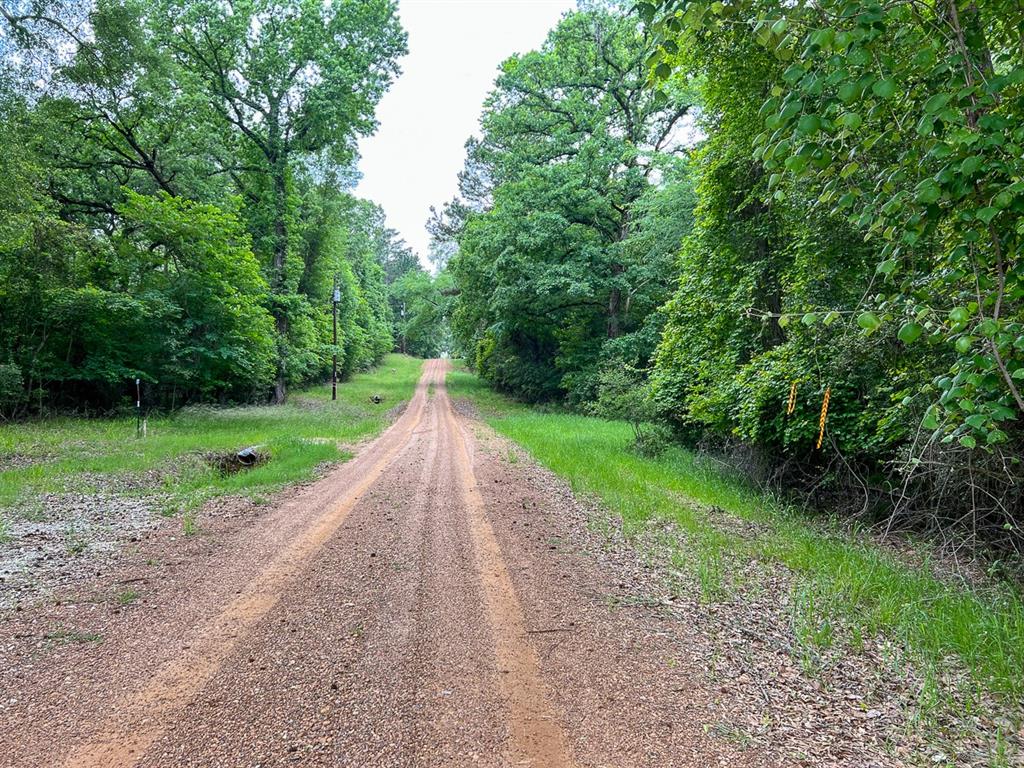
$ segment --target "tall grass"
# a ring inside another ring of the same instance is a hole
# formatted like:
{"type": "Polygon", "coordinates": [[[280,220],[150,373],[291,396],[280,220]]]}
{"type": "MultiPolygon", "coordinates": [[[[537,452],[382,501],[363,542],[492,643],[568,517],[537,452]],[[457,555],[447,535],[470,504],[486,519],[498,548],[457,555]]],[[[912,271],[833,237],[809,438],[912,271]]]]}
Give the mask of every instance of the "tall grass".
{"type": "Polygon", "coordinates": [[[880,635],[898,644],[922,666],[942,668],[949,657],[956,657],[985,688],[1018,699],[1024,694],[1024,605],[1018,592],[1009,585],[993,584],[980,587],[937,577],[925,566],[914,566],[868,539],[826,524],[762,494],[737,478],[681,448],[673,448],[656,458],[645,458],[629,451],[632,434],[628,424],[563,413],[542,413],[501,398],[471,374],[457,371],[448,376],[451,394],[471,398],[491,426],[530,452],[536,460],[567,480],[575,491],[596,495],[610,510],[621,516],[627,534],[651,518],[671,520],[683,530],[696,555],[688,559],[708,599],[721,592],[722,559],[740,562],[754,557],[765,563],[781,563],[794,575],[793,595],[810,643],[829,646],[840,628],[851,641],[880,635]],[[724,516],[756,522],[756,537],[736,535],[724,516]]]}
{"type": "Polygon", "coordinates": [[[132,482],[148,471],[155,470],[173,507],[192,507],[208,497],[225,493],[261,493],[310,477],[319,464],[345,458],[344,446],[379,432],[388,421],[388,413],[396,404],[411,397],[423,362],[403,355],[389,355],[376,370],[356,375],[339,385],[337,402],[331,402],[329,385],[293,393],[284,406],[196,407],[148,418],[146,437],[137,439],[135,418],[88,419],[63,418],[0,426],[0,457],[13,454],[33,463],[0,472],[0,508],[26,503],[44,492],[82,491],[107,484],[148,493],[152,490],[150,479],[132,482]],[[265,464],[237,474],[223,475],[203,460],[203,454],[231,452],[257,444],[271,457],[265,464]],[[374,393],[383,396],[380,405],[370,401],[374,393]]]}

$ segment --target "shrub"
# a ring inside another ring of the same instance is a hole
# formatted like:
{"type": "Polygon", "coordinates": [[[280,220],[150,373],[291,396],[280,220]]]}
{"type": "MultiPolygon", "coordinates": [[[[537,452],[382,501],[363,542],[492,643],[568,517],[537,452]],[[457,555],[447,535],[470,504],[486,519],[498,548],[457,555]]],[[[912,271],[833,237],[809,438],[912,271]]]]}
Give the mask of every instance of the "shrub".
{"type": "Polygon", "coordinates": [[[0,363],[0,415],[11,416],[25,400],[26,396],[21,368],[17,365],[12,363],[0,363]]]}
{"type": "Polygon", "coordinates": [[[597,400],[587,408],[593,414],[604,418],[625,421],[630,424],[634,435],[633,448],[642,455],[651,456],[659,454],[667,447],[669,440],[669,431],[666,427],[654,424],[655,410],[650,391],[643,372],[620,361],[611,361],[601,369],[598,379],[597,400]]]}

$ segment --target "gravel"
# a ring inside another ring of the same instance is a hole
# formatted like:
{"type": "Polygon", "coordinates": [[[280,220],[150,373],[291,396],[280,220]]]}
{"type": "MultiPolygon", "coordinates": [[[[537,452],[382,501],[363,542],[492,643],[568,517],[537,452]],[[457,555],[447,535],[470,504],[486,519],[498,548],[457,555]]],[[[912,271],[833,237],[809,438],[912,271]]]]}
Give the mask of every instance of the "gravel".
{"type": "MultiPolygon", "coordinates": [[[[618,574],[619,581],[605,596],[610,603],[660,621],[672,644],[691,658],[694,678],[702,680],[711,706],[703,715],[703,728],[729,742],[753,748],[783,765],[864,768],[946,765],[985,768],[994,764],[994,745],[1002,739],[1006,766],[1024,766],[1024,716],[989,696],[969,702],[976,690],[966,673],[950,660],[948,673],[939,682],[952,698],[945,708],[932,713],[922,711],[919,702],[926,676],[895,643],[879,637],[866,637],[857,649],[841,641],[828,648],[808,647],[797,639],[791,595],[799,585],[793,574],[779,564],[754,561],[727,564],[724,593],[707,599],[692,568],[679,564],[693,558],[684,532],[665,520],[652,520],[640,531],[625,535],[621,521],[595,499],[577,498],[564,481],[533,462],[521,448],[483,428],[478,428],[495,460],[516,461],[508,468],[523,477],[558,510],[558,548],[587,553],[599,569],[618,574]]],[[[758,535],[758,524],[722,517],[722,511],[707,507],[705,514],[735,535],[750,538],[758,535]]]]}
{"type": "Polygon", "coordinates": [[[0,541],[0,611],[50,598],[57,592],[112,566],[123,546],[137,542],[159,522],[159,499],[152,497],[133,497],[101,492],[97,493],[42,494],[28,510],[22,509],[7,518],[4,541],[0,541]]]}
{"type": "Polygon", "coordinates": [[[201,516],[198,535],[186,537],[161,527],[113,572],[93,579],[54,604],[32,606],[0,620],[0,690],[18,692],[0,703],[0,765],[154,766],[496,766],[651,767],[768,765],[760,753],[704,731],[715,705],[688,650],[676,645],[659,612],[613,605],[608,599],[626,575],[572,546],[572,519],[563,515],[564,498],[532,483],[530,469],[493,455],[473,433],[483,428],[453,416],[443,385],[444,362],[429,363],[415,399],[391,430],[327,476],[250,516],[201,516]],[[126,584],[139,594],[129,603],[113,598],[126,584]]]}

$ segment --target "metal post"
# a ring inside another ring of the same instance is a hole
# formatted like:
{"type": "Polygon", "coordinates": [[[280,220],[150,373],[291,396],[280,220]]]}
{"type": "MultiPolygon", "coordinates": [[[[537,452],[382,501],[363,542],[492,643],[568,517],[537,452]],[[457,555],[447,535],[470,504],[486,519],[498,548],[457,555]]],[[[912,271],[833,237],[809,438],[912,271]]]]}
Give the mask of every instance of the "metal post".
{"type": "Polygon", "coordinates": [[[333,343],[332,380],[332,401],[336,401],[337,397],[337,346],[338,342],[337,333],[337,310],[340,299],[340,290],[336,277],[334,286],[332,307],[333,329],[333,343]]]}
{"type": "Polygon", "coordinates": [[[137,397],[136,405],[137,415],[137,438],[141,437],[141,397],[140,378],[136,378],[135,383],[136,383],[137,397]]]}

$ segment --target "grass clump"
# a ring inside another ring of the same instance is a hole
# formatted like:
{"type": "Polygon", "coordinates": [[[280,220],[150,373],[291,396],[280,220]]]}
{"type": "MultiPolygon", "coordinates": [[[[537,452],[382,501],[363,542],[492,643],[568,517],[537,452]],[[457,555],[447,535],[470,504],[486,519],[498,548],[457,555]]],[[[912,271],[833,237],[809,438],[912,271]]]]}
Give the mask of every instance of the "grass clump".
{"type": "Polygon", "coordinates": [[[65,534],[64,539],[66,554],[73,555],[79,555],[86,551],[88,547],[88,542],[87,537],[72,526],[65,534]]]}
{"type": "Polygon", "coordinates": [[[703,600],[718,600],[729,593],[725,562],[754,559],[767,564],[783,564],[795,577],[790,599],[794,634],[810,658],[842,639],[855,647],[869,637],[882,636],[897,644],[924,669],[940,669],[954,656],[984,688],[1018,701],[1024,694],[1024,601],[1010,584],[992,584],[981,587],[935,576],[927,567],[911,565],[868,539],[811,520],[808,515],[781,504],[691,452],[672,446],[657,456],[642,456],[630,449],[636,435],[629,423],[563,413],[543,413],[504,399],[471,374],[457,370],[448,376],[451,395],[470,398],[489,425],[527,450],[536,460],[567,480],[575,492],[596,495],[612,511],[621,516],[627,536],[652,519],[671,520],[686,537],[690,554],[682,560],[697,578],[703,600]],[[736,521],[756,522],[756,536],[736,535],[736,521]]]}
{"type": "Polygon", "coordinates": [[[140,596],[139,591],[132,589],[126,589],[117,593],[115,599],[117,604],[122,607],[126,607],[132,604],[138,600],[140,596]]]}

